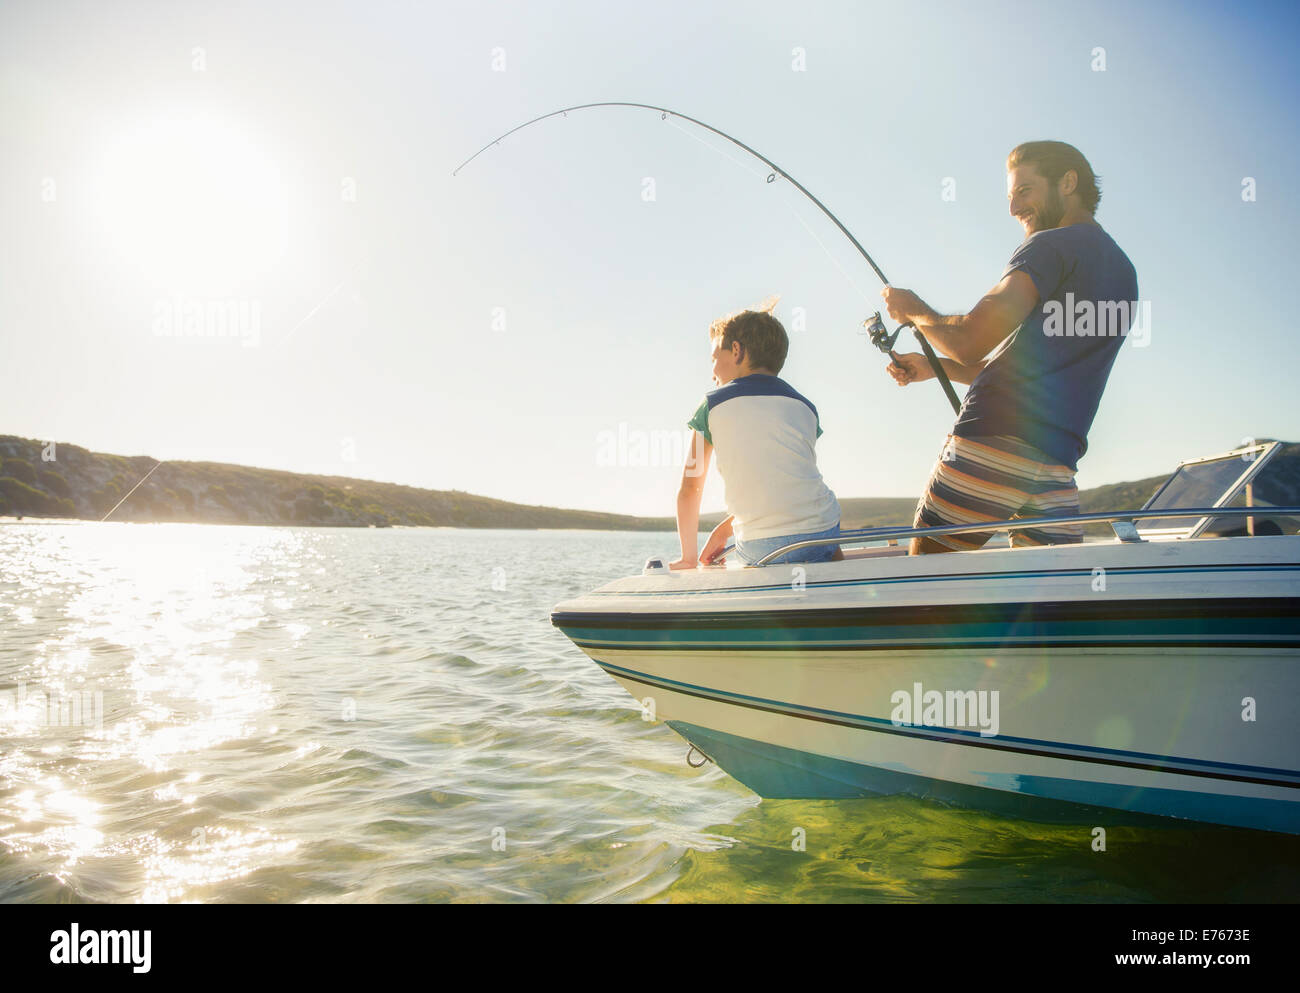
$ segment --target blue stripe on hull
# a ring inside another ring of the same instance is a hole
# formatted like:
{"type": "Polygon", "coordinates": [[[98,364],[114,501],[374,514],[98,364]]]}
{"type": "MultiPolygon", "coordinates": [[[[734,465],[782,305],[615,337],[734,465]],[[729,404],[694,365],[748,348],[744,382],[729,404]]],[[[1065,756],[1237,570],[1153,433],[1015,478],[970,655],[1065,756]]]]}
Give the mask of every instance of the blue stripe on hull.
{"type": "Polygon", "coordinates": [[[1251,798],[1190,791],[1096,783],[1053,777],[987,774],[988,787],[970,786],[818,755],[711,730],[671,719],[667,725],[711,758],[731,776],[764,798],[838,799],[882,795],[903,794],[1035,820],[1052,821],[1088,820],[1114,824],[1117,810],[1126,813],[1126,824],[1170,817],[1215,824],[1295,834],[1300,833],[1300,803],[1264,798],[1251,798]]]}
{"type": "Polygon", "coordinates": [[[1127,750],[1002,734],[986,738],[977,731],[957,728],[897,725],[891,720],[789,703],[721,690],[647,674],[595,659],[598,665],[615,677],[699,698],[797,718],[857,728],[864,731],[928,739],[949,745],[987,748],[1069,760],[1121,766],[1184,775],[1212,777],[1271,785],[1300,787],[1300,773],[1291,770],[1127,750]]]}
{"type": "Polygon", "coordinates": [[[552,611],[551,622],[580,647],[665,648],[675,649],[870,648],[929,647],[962,648],[996,645],[1039,647],[1049,645],[1169,645],[1294,648],[1300,644],[1300,598],[1254,598],[1191,600],[1151,600],[978,603],[876,607],[797,608],[741,611],[595,612],[552,611]]]}

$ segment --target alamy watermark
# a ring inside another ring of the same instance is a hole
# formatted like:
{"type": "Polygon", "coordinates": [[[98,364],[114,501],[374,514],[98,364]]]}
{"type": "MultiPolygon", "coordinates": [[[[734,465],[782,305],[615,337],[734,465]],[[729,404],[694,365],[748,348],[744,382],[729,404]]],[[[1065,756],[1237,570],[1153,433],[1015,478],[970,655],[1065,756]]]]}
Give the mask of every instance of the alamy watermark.
{"type": "Polygon", "coordinates": [[[1149,300],[1129,301],[1095,301],[1088,299],[1076,300],[1073,292],[1067,292],[1065,301],[1049,300],[1043,306],[1043,333],[1050,337],[1062,336],[1079,337],[1105,337],[1126,336],[1132,339],[1134,347],[1145,347],[1150,343],[1151,323],[1151,305],[1149,300]]]}
{"type": "Polygon", "coordinates": [[[648,430],[632,428],[625,422],[620,422],[616,429],[601,430],[596,436],[596,464],[602,467],[641,468],[679,467],[686,464],[689,456],[693,467],[695,463],[695,454],[691,446],[692,430],[648,430]]]}
{"type": "Polygon", "coordinates": [[[161,337],[239,338],[244,347],[257,347],[261,340],[261,301],[242,298],[204,300],[177,295],[169,299],[155,301],[152,325],[154,336],[161,337]]]}
{"type": "Polygon", "coordinates": [[[151,968],[151,930],[109,930],[81,929],[78,922],[72,922],[67,930],[54,930],[50,935],[49,962],[54,965],[67,964],[113,964],[130,965],[134,974],[148,973],[151,968]]]}
{"type": "Polygon", "coordinates": [[[981,737],[995,737],[999,730],[999,690],[924,690],[921,682],[915,682],[911,690],[898,690],[891,694],[890,701],[894,706],[890,716],[893,726],[967,728],[977,728],[981,737]]]}
{"type": "Polygon", "coordinates": [[[0,721],[21,719],[24,714],[34,711],[38,714],[38,723],[44,727],[93,727],[96,731],[103,729],[103,691],[83,691],[66,694],[48,694],[39,690],[29,694],[26,683],[19,683],[16,693],[11,690],[0,690],[0,721]]]}

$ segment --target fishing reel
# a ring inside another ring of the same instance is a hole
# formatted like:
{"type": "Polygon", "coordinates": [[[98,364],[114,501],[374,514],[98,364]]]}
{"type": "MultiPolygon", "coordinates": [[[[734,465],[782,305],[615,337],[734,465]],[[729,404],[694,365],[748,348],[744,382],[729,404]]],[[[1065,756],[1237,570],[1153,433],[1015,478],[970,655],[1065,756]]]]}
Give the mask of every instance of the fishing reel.
{"type": "Polygon", "coordinates": [[[949,377],[929,342],[912,321],[903,322],[891,335],[887,330],[880,313],[878,311],[863,322],[863,333],[867,334],[872,344],[895,362],[901,365],[893,350],[898,337],[905,328],[912,328],[924,355],[955,412],[959,412],[961,404],[953,388],[949,377]]]}
{"type": "Polygon", "coordinates": [[[900,325],[891,335],[887,330],[879,310],[863,322],[864,333],[867,334],[872,345],[891,358],[896,360],[893,350],[898,337],[904,329],[910,327],[915,328],[914,324],[910,321],[900,325]]]}

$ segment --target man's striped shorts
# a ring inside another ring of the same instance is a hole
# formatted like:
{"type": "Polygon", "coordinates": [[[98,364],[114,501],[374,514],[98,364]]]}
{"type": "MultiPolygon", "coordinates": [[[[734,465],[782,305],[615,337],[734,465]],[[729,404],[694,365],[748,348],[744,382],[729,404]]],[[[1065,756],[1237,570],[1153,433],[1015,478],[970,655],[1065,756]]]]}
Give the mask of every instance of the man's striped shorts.
{"type": "MultiPolygon", "coordinates": [[[[1073,470],[1054,462],[1049,455],[1009,435],[966,438],[950,435],[917,507],[914,528],[986,522],[1079,514],[1079,498],[1073,470]]],[[[1080,524],[1064,524],[1038,529],[1011,531],[1012,547],[1082,542],[1083,530],[1080,524]]],[[[929,538],[955,551],[981,548],[995,532],[990,531],[929,538]]]]}

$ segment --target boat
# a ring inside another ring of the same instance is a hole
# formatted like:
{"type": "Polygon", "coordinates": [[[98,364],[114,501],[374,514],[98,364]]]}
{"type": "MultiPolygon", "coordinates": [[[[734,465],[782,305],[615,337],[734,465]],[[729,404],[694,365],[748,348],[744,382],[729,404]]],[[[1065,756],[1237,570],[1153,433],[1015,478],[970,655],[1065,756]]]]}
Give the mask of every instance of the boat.
{"type": "Polygon", "coordinates": [[[552,623],[639,702],[645,715],[664,722],[687,742],[692,766],[710,761],[763,798],[846,798],[904,794],[1036,820],[1082,819],[1093,824],[1189,822],[1297,834],[1300,822],[1300,507],[1262,507],[1251,502],[1251,483],[1281,445],[1271,441],[1181,463],[1143,508],[1067,518],[1106,532],[1069,544],[907,556],[905,543],[914,536],[1041,527],[1066,518],[1001,521],[961,527],[864,529],[842,533],[843,562],[771,565],[725,565],[672,572],[667,557],[649,559],[643,571],[556,606],[552,623]]]}

